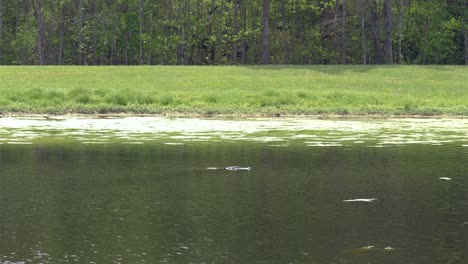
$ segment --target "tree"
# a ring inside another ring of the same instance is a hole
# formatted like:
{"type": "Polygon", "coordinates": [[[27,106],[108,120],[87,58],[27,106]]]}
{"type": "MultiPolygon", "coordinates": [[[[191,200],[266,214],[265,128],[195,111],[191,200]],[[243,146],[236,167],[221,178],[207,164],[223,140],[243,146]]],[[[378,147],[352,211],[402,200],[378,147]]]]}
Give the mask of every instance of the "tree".
{"type": "Polygon", "coordinates": [[[367,60],[366,56],[367,50],[367,40],[366,36],[365,17],[366,15],[364,6],[358,2],[359,9],[361,18],[360,24],[361,28],[362,42],[362,63],[363,65],[367,64],[367,60]]]}
{"type": "Polygon", "coordinates": [[[44,24],[43,17],[42,4],[41,0],[36,0],[35,17],[36,17],[37,25],[37,42],[36,47],[38,60],[38,64],[40,65],[44,65],[45,61],[44,55],[45,47],[44,24]]]}
{"type": "Polygon", "coordinates": [[[265,64],[269,64],[270,56],[270,43],[269,39],[270,29],[270,21],[269,23],[270,17],[270,1],[268,0],[263,0],[263,19],[262,26],[263,24],[262,43],[262,63],[265,64]]]}
{"type": "Polygon", "coordinates": [[[2,8],[3,10],[2,0],[0,0],[0,64],[2,60],[2,55],[3,39],[2,37],[3,33],[3,15],[2,8]]]}
{"type": "Polygon", "coordinates": [[[0,0],[0,63],[7,64],[163,64],[275,64],[382,63],[407,63],[468,64],[467,0],[353,0],[314,1],[310,0],[153,0],[55,0],[0,0]]]}
{"type": "Polygon", "coordinates": [[[78,34],[77,53],[77,60],[76,60],[78,65],[82,65],[83,63],[83,46],[82,48],[83,40],[83,6],[84,0],[79,0],[78,5],[78,34]]]}
{"type": "Polygon", "coordinates": [[[341,62],[342,64],[346,64],[346,0],[342,0],[342,9],[341,28],[341,62]]]}
{"type": "Polygon", "coordinates": [[[400,0],[400,4],[399,6],[400,10],[399,14],[398,33],[398,64],[401,64],[402,62],[402,32],[403,14],[404,13],[403,11],[404,9],[403,0],[400,0]]]}
{"type": "Polygon", "coordinates": [[[464,42],[464,51],[465,65],[468,65],[468,37],[467,28],[466,23],[467,25],[468,14],[467,16],[468,10],[467,1],[465,0],[463,2],[463,8],[464,6],[462,20],[463,20],[462,25],[463,36],[464,42]]]}
{"type": "Polygon", "coordinates": [[[139,38],[140,36],[139,43],[139,63],[140,65],[143,64],[143,14],[144,4],[144,0],[139,0],[139,38]]]}
{"type": "Polygon", "coordinates": [[[388,64],[393,64],[393,59],[392,38],[392,30],[393,26],[392,11],[391,0],[384,0],[384,24],[385,40],[384,44],[385,56],[385,63],[388,64]]]}
{"type": "Polygon", "coordinates": [[[370,21],[372,32],[373,41],[374,61],[375,65],[380,63],[381,56],[380,41],[380,37],[378,23],[378,17],[377,4],[376,0],[367,0],[369,7],[371,11],[371,21],[370,21]]]}

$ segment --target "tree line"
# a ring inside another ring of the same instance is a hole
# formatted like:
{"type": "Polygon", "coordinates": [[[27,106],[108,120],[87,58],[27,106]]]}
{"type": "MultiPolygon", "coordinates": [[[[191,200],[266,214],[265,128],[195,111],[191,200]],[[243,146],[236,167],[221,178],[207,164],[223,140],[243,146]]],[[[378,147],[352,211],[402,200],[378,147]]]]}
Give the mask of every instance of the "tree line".
{"type": "Polygon", "coordinates": [[[43,65],[210,65],[243,64],[468,64],[467,0],[0,0],[0,64],[43,65]]]}

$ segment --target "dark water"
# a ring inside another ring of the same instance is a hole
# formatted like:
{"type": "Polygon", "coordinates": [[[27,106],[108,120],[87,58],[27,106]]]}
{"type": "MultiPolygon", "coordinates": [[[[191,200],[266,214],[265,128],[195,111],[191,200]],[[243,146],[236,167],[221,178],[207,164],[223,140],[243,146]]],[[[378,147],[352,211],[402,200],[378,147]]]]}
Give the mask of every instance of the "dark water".
{"type": "Polygon", "coordinates": [[[0,263],[279,263],[468,263],[468,147],[459,144],[447,143],[440,145],[421,144],[395,145],[376,148],[363,144],[332,147],[312,147],[297,143],[286,147],[274,147],[258,142],[195,142],[183,145],[169,145],[155,141],[137,145],[116,143],[95,145],[73,142],[51,143],[39,142],[29,145],[0,144],[0,263]],[[206,167],[236,165],[253,166],[251,172],[209,171],[206,167]],[[377,198],[375,202],[343,202],[344,199],[377,198]],[[438,177],[447,177],[453,180],[442,180],[438,177]]]}

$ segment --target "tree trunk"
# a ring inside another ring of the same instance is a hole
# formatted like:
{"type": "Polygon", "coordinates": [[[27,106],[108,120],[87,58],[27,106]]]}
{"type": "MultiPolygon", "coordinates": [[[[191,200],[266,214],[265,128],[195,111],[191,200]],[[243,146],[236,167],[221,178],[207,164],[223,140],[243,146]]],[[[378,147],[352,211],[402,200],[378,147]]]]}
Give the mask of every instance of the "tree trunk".
{"type": "Polygon", "coordinates": [[[61,65],[63,63],[62,61],[64,41],[64,15],[63,17],[64,9],[63,7],[59,9],[59,31],[59,42],[58,61],[57,60],[58,65],[61,65]]]}
{"type": "Polygon", "coordinates": [[[125,44],[124,55],[125,65],[128,65],[129,61],[128,56],[129,40],[129,32],[126,32],[125,35],[125,44]]]}
{"type": "MultiPolygon", "coordinates": [[[[294,16],[296,17],[295,21],[297,26],[296,29],[296,37],[300,46],[303,46],[304,42],[304,25],[302,16],[300,15],[301,11],[301,1],[303,0],[298,0],[293,2],[295,2],[295,12],[299,15],[294,16]]],[[[301,56],[300,48],[294,50],[294,58],[295,56],[293,63],[299,64],[303,64],[304,62],[304,58],[305,57],[301,56]]],[[[335,15],[338,15],[338,12],[336,12],[335,15]]],[[[338,57],[336,60],[338,61],[338,57]]]]}
{"type": "Polygon", "coordinates": [[[240,0],[242,1],[241,12],[241,16],[243,28],[243,33],[241,39],[242,60],[242,64],[247,64],[247,44],[245,36],[245,33],[247,29],[247,7],[244,0],[240,0]]]}
{"type": "MultiPolygon", "coordinates": [[[[188,44],[189,42],[190,20],[185,17],[184,18],[184,23],[183,42],[182,51],[183,49],[182,56],[184,66],[189,64],[189,60],[191,60],[188,55],[189,54],[188,49],[189,51],[188,44]]],[[[191,6],[189,1],[185,1],[184,3],[184,7],[182,13],[186,14],[190,14],[191,12],[191,6]]]]}
{"type": "Polygon", "coordinates": [[[385,63],[389,64],[393,64],[393,60],[392,41],[392,28],[393,24],[392,19],[392,13],[391,0],[385,0],[384,3],[384,24],[385,40],[384,44],[385,56],[385,63]]]}
{"type": "MultiPolygon", "coordinates": [[[[288,46],[289,39],[288,37],[284,37],[284,35],[288,35],[287,34],[283,34],[283,40],[282,47],[283,45],[284,58],[284,62],[285,64],[289,64],[290,63],[290,59],[289,44],[288,46]]],[[[287,28],[286,11],[286,0],[282,0],[281,14],[282,20],[282,32],[287,32],[287,28]]]]}
{"type": "Polygon", "coordinates": [[[346,64],[346,0],[342,0],[342,10],[341,37],[341,62],[342,64],[346,64]]]}
{"type": "Polygon", "coordinates": [[[147,52],[147,65],[151,65],[151,51],[152,41],[153,23],[153,15],[154,14],[150,13],[149,18],[149,40],[147,52]]]}
{"type": "Polygon", "coordinates": [[[427,18],[425,23],[426,23],[424,30],[424,36],[423,59],[422,64],[425,65],[426,63],[426,56],[428,44],[428,32],[429,30],[430,18],[427,18]]]}
{"type": "Polygon", "coordinates": [[[362,42],[362,63],[364,66],[367,62],[366,54],[367,50],[366,48],[367,44],[365,26],[365,10],[363,6],[363,5],[358,3],[361,15],[361,24],[362,42]]]}
{"type": "Polygon", "coordinates": [[[3,29],[3,21],[2,4],[2,0],[0,0],[0,65],[1,63],[2,57],[3,37],[2,39],[3,29]]]}
{"type": "Polygon", "coordinates": [[[262,63],[265,64],[269,64],[270,54],[269,50],[270,46],[269,40],[270,26],[269,28],[270,10],[270,1],[268,0],[263,0],[263,20],[262,47],[262,63]]]}
{"type": "Polygon", "coordinates": [[[404,8],[403,1],[404,0],[400,0],[400,12],[399,16],[398,35],[398,63],[401,64],[402,62],[402,31],[403,13],[404,8]]]}
{"type": "MultiPolygon", "coordinates": [[[[109,61],[109,65],[113,65],[114,64],[114,60],[115,54],[114,56],[115,51],[116,39],[116,33],[117,27],[113,26],[112,36],[111,43],[110,56],[109,61]]],[[[112,25],[116,25],[117,22],[115,17],[113,17],[112,20],[112,25]]]]}
{"type": "Polygon", "coordinates": [[[377,4],[375,0],[367,0],[369,6],[371,11],[371,18],[370,22],[373,35],[373,39],[374,59],[374,63],[379,65],[381,56],[380,43],[379,36],[378,21],[377,8],[377,4]]]}
{"type": "Polygon", "coordinates": [[[41,0],[37,0],[36,3],[36,11],[35,9],[37,24],[37,47],[38,64],[40,65],[44,65],[45,61],[44,56],[44,33],[43,24],[42,5],[41,0]]]}
{"type": "Polygon", "coordinates": [[[93,9],[92,14],[93,12],[93,20],[94,18],[93,27],[93,65],[96,65],[97,63],[97,50],[98,36],[97,27],[98,13],[96,0],[93,0],[92,9],[93,9]]]}
{"type": "Polygon", "coordinates": [[[233,55],[232,62],[233,64],[237,64],[237,60],[238,56],[237,57],[238,51],[238,43],[239,27],[238,23],[239,5],[239,0],[234,0],[234,4],[233,2],[234,8],[234,15],[233,19],[234,27],[234,32],[233,51],[233,55]]]}
{"type": "Polygon", "coordinates": [[[79,36],[78,34],[77,53],[77,63],[78,65],[82,65],[83,63],[83,52],[82,48],[83,34],[83,0],[79,0],[78,9],[79,19],[78,24],[79,36]]]}
{"type": "Polygon", "coordinates": [[[183,30],[184,25],[182,22],[183,10],[181,6],[182,6],[182,2],[179,2],[175,1],[177,16],[176,15],[177,27],[177,37],[178,35],[177,42],[176,50],[177,60],[177,65],[181,65],[183,60],[183,48],[182,44],[183,30]]]}
{"type": "Polygon", "coordinates": [[[21,3],[22,2],[19,1],[15,2],[15,37],[18,33],[18,32],[20,25],[19,27],[20,10],[21,3]]]}
{"type": "MultiPolygon", "coordinates": [[[[340,6],[338,1],[335,1],[334,17],[333,18],[332,29],[333,35],[332,40],[333,50],[335,57],[335,62],[337,65],[340,61],[341,45],[341,40],[339,32],[340,30],[339,25],[340,17],[340,6]]],[[[298,31],[300,35],[301,30],[298,30],[298,31]]],[[[299,3],[297,6],[299,7],[299,3]]],[[[299,9],[297,12],[299,13],[299,9]]]]}
{"type": "Polygon", "coordinates": [[[462,25],[463,29],[464,44],[465,52],[465,65],[468,65],[468,34],[466,26],[467,20],[468,19],[467,17],[468,7],[466,1],[466,0],[463,1],[464,4],[463,17],[462,16],[463,21],[462,25]]]}
{"type": "Polygon", "coordinates": [[[144,0],[139,0],[139,38],[140,36],[139,43],[139,64],[142,65],[143,63],[143,14],[144,4],[144,0]]]}

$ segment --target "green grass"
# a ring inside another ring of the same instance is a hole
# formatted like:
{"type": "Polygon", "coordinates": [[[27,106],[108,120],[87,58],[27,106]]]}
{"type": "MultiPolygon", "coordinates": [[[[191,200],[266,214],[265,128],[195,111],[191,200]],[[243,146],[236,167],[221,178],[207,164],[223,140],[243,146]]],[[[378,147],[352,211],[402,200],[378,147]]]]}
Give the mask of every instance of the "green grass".
{"type": "Polygon", "coordinates": [[[57,114],[74,113],[117,113],[150,114],[178,113],[183,114],[267,115],[282,114],[293,115],[310,114],[372,115],[468,115],[468,67],[464,66],[223,66],[213,67],[181,66],[85,67],[71,66],[61,67],[57,66],[37,67],[28,66],[12,67],[2,66],[0,70],[0,113],[40,114],[45,113],[57,114]]]}

